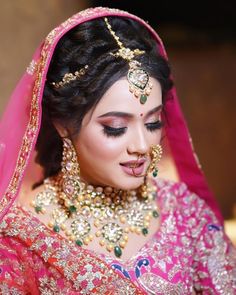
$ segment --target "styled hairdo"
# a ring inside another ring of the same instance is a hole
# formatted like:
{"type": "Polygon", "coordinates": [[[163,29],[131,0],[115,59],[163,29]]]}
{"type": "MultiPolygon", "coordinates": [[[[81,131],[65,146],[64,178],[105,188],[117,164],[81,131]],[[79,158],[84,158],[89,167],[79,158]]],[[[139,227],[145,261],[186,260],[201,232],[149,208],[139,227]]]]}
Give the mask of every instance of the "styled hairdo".
{"type": "MultiPolygon", "coordinates": [[[[80,131],[81,123],[85,115],[92,107],[96,105],[101,98],[113,83],[122,77],[126,76],[128,69],[128,62],[121,58],[117,58],[109,54],[117,52],[118,48],[117,44],[109,32],[103,18],[99,18],[79,25],[71,30],[63,36],[56,46],[53,57],[50,64],[43,96],[42,106],[43,110],[41,127],[36,146],[37,154],[36,160],[44,169],[44,178],[56,174],[61,168],[60,164],[62,157],[62,140],[52,122],[57,122],[70,130],[71,134],[76,134],[80,131]],[[74,73],[86,65],[90,65],[85,74],[79,78],[59,88],[53,87],[53,82],[61,81],[63,77],[66,73],[74,73]]],[[[170,75],[170,68],[168,62],[158,53],[156,41],[152,37],[150,32],[141,24],[134,20],[128,18],[114,17],[109,17],[109,22],[117,35],[125,46],[131,49],[137,48],[141,50],[145,50],[145,54],[135,57],[135,60],[142,62],[142,66],[151,76],[159,81],[162,91],[163,105],[165,102],[167,93],[171,88],[173,84],[170,75]]]]}

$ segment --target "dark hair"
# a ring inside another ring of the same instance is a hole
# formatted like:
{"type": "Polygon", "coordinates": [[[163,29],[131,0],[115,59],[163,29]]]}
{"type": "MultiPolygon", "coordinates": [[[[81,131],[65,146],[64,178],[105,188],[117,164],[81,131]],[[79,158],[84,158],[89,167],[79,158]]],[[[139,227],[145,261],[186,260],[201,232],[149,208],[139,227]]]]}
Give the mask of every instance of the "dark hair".
{"type": "MultiPolygon", "coordinates": [[[[115,40],[107,28],[103,18],[99,18],[79,25],[71,30],[63,36],[56,46],[54,54],[48,70],[47,79],[44,91],[42,106],[43,110],[41,128],[36,146],[37,152],[37,156],[36,160],[44,169],[44,178],[53,175],[59,171],[62,154],[62,140],[52,122],[58,122],[75,134],[79,132],[82,121],[85,115],[92,107],[96,105],[103,95],[112,84],[122,77],[126,76],[128,69],[128,62],[121,58],[117,58],[109,53],[116,53],[119,48],[115,40]],[[85,74],[78,79],[67,84],[60,88],[55,88],[51,83],[60,81],[65,73],[74,72],[84,67],[86,65],[90,65],[85,74]]],[[[170,78],[170,69],[167,61],[158,53],[156,41],[152,37],[150,32],[141,24],[134,20],[128,18],[114,17],[109,17],[108,19],[113,29],[126,48],[145,50],[145,54],[140,55],[134,58],[141,62],[143,68],[147,70],[150,75],[158,80],[161,85],[164,105],[167,92],[172,88],[172,81],[170,78]]]]}

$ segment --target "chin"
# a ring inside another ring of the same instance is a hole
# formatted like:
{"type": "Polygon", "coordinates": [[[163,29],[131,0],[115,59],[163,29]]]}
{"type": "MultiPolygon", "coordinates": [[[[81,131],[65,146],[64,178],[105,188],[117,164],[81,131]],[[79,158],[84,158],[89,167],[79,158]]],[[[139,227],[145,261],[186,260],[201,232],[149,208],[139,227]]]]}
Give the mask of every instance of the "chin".
{"type": "MultiPolygon", "coordinates": [[[[115,182],[113,187],[124,190],[132,190],[136,189],[141,186],[144,182],[144,177],[136,178],[132,177],[132,179],[128,180],[127,179],[122,182],[120,181],[119,183],[115,182]]],[[[122,181],[122,178],[121,179],[122,181]]]]}

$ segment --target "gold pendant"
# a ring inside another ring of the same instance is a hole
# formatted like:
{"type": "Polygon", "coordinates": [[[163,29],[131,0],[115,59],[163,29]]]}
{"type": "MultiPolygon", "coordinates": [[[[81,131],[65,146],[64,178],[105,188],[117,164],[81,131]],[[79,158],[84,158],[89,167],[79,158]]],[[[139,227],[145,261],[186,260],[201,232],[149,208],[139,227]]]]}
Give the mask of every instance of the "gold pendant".
{"type": "Polygon", "coordinates": [[[136,61],[131,61],[129,64],[130,67],[127,76],[128,81],[130,85],[129,89],[131,93],[132,93],[136,96],[135,97],[139,98],[141,104],[143,104],[147,101],[147,97],[150,93],[152,88],[152,83],[151,85],[149,74],[144,69],[140,67],[140,63],[136,61]]]}

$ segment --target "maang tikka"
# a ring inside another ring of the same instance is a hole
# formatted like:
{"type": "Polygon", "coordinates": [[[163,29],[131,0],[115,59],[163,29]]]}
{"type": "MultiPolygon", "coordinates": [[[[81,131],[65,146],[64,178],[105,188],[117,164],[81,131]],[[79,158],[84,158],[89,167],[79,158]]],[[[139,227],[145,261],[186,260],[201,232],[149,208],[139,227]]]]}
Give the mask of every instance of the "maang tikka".
{"type": "Polygon", "coordinates": [[[147,98],[150,94],[153,86],[150,80],[149,73],[141,67],[141,63],[134,59],[136,55],[137,56],[145,53],[145,51],[143,50],[126,48],[112,29],[112,28],[107,18],[105,18],[105,22],[108,29],[111,35],[112,35],[116,42],[119,47],[119,50],[115,53],[109,53],[112,55],[116,57],[120,57],[128,61],[129,66],[129,70],[127,75],[127,79],[129,83],[129,91],[135,95],[135,97],[139,98],[140,103],[143,104],[147,101],[147,98]]]}

